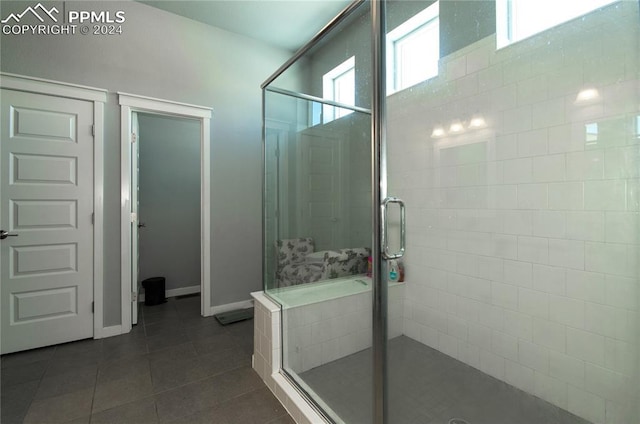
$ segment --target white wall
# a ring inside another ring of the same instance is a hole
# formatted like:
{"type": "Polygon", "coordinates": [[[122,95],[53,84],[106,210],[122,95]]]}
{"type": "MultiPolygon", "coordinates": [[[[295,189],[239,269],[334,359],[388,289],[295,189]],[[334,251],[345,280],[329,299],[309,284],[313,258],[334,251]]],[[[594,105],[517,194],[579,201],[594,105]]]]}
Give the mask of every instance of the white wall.
{"type": "Polygon", "coordinates": [[[201,187],[200,156],[201,125],[199,121],[142,113],[138,113],[139,131],[137,142],[139,150],[139,198],[138,221],[146,226],[139,229],[139,281],[149,278],[159,276],[165,277],[167,290],[185,287],[200,286],[201,266],[200,191],[201,187]]]}
{"type": "MultiPolygon", "coordinates": [[[[66,2],[66,6],[87,10],[125,10],[126,16],[122,36],[69,35],[51,36],[1,35],[0,71],[104,88],[110,91],[105,109],[105,175],[104,318],[105,326],[120,324],[120,157],[119,108],[115,92],[119,91],[211,107],[214,111],[211,134],[211,231],[212,306],[249,299],[249,292],[261,289],[261,101],[260,84],[289,57],[290,53],[257,41],[187,19],[132,1],[94,1],[90,2],[66,2]]],[[[23,10],[26,3],[2,1],[2,15],[23,10]]],[[[55,5],[62,11],[62,2],[42,2],[48,7],[55,5]]]]}
{"type": "Polygon", "coordinates": [[[480,40],[442,59],[439,77],[389,98],[389,160],[390,192],[407,201],[408,243],[406,262],[405,334],[487,373],[596,423],[637,423],[638,367],[638,187],[639,43],[638,2],[622,2],[599,13],[572,22],[496,52],[494,35],[480,40]],[[584,104],[576,101],[579,91],[590,87],[598,89],[600,97],[584,104]],[[486,119],[486,128],[468,129],[469,120],[478,113],[486,119]],[[464,133],[452,134],[448,128],[457,119],[465,125],[464,133]],[[434,127],[441,125],[448,134],[439,138],[431,137],[434,127]],[[587,135],[586,124],[598,124],[597,138],[587,135]]]}

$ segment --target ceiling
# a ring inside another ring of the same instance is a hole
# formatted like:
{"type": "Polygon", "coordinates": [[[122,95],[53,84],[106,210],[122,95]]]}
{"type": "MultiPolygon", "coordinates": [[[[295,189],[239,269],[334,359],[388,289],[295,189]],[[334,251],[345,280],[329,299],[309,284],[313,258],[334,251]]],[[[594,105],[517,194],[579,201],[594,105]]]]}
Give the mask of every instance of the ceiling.
{"type": "Polygon", "coordinates": [[[138,0],[143,3],[188,18],[233,32],[264,41],[270,44],[292,51],[296,50],[305,44],[333,18],[351,2],[350,0],[168,0],[138,0]]]}

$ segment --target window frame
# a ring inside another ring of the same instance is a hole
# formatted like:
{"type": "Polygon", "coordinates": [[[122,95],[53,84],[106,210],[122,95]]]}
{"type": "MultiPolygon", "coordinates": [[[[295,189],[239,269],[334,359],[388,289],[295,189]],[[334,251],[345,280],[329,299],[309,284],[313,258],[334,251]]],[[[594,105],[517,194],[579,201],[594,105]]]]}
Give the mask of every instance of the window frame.
{"type": "MultiPolygon", "coordinates": [[[[574,6],[574,10],[571,14],[559,21],[552,22],[541,25],[534,32],[520,35],[518,33],[518,19],[524,15],[523,13],[518,11],[517,4],[519,0],[496,0],[496,47],[498,50],[527,39],[550,29],[561,25],[572,20],[588,14],[596,10],[610,5],[621,0],[589,0],[593,3],[585,7],[586,0],[582,0],[579,2],[568,2],[562,4],[574,6]]],[[[545,5],[550,3],[539,2],[541,0],[536,0],[536,3],[545,5]]],[[[532,17],[528,16],[529,20],[532,17]]]]}
{"type": "Polygon", "coordinates": [[[439,75],[440,45],[439,22],[439,0],[432,4],[397,27],[388,33],[386,38],[387,60],[387,95],[393,94],[435,77],[439,75]],[[398,54],[397,47],[398,43],[405,42],[413,36],[421,35],[422,32],[432,30],[434,25],[437,36],[437,57],[436,70],[435,74],[426,74],[423,79],[404,85],[400,84],[398,80],[399,68],[403,65],[398,63],[398,54]]]}
{"type": "MultiPolygon", "coordinates": [[[[350,106],[355,106],[355,54],[323,75],[323,98],[332,101],[350,106]],[[353,98],[348,101],[336,98],[336,82],[346,77],[348,78],[352,73],[353,91],[353,98]]],[[[351,114],[353,110],[347,109],[325,104],[322,105],[322,123],[325,124],[341,117],[351,114]]]]}

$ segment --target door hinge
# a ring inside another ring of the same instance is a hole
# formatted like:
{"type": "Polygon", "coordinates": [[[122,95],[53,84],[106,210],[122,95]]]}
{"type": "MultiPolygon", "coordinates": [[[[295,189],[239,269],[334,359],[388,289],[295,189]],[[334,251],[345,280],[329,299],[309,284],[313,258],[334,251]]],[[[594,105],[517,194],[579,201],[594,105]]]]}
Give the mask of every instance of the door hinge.
{"type": "Polygon", "coordinates": [[[94,313],[95,311],[95,302],[92,301],[91,304],[91,312],[94,313]]]}
{"type": "Polygon", "coordinates": [[[134,212],[132,212],[131,215],[131,223],[135,223],[137,219],[137,214],[134,212]]]}
{"type": "Polygon", "coordinates": [[[94,136],[95,136],[95,125],[91,125],[91,135],[94,136]]]}
{"type": "Polygon", "coordinates": [[[95,213],[92,213],[91,216],[91,224],[93,225],[95,222],[95,213]]]}
{"type": "Polygon", "coordinates": [[[132,133],[131,136],[131,142],[132,144],[136,142],[137,140],[137,135],[136,133],[132,133]]]}
{"type": "Polygon", "coordinates": [[[132,292],[132,302],[137,302],[138,298],[138,296],[137,292],[132,292]]]}

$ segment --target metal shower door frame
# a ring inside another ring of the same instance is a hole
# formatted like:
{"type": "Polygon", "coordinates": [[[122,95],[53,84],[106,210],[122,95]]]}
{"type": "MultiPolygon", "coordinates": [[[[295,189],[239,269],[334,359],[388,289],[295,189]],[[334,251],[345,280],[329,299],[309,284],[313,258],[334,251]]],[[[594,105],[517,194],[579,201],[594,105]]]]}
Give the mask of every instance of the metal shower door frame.
{"type": "MultiPolygon", "coordinates": [[[[373,309],[372,307],[373,341],[373,424],[384,424],[388,422],[387,363],[387,353],[388,323],[387,308],[388,292],[385,259],[402,256],[403,250],[398,255],[387,255],[382,236],[385,226],[386,207],[388,203],[400,203],[403,210],[403,204],[396,199],[387,199],[386,142],[386,0],[369,0],[371,17],[372,33],[372,93],[371,118],[372,140],[371,146],[372,220],[373,224],[372,253],[373,309]]],[[[274,81],[306,53],[323,39],[366,0],[355,0],[339,14],[305,45],[301,48],[275,72],[261,84],[263,111],[265,104],[265,91],[279,91],[268,87],[274,81]]],[[[263,151],[262,163],[265,167],[265,152],[264,139],[265,129],[263,126],[263,151]]],[[[263,179],[263,205],[265,193],[265,183],[263,179]]],[[[263,247],[265,234],[263,227],[263,247]]],[[[263,226],[264,224],[264,207],[263,209],[263,226]]],[[[265,265],[263,261],[263,276],[265,265]]]]}

